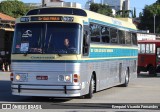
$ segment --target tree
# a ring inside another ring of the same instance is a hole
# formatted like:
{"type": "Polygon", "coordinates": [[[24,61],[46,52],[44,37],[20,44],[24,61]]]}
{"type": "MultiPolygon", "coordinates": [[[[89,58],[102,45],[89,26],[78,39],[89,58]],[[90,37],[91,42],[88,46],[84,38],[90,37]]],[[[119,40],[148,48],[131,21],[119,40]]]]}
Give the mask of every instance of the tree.
{"type": "Polygon", "coordinates": [[[156,15],[155,18],[155,24],[156,22],[155,26],[156,28],[155,32],[158,33],[160,33],[160,20],[159,22],[160,18],[160,0],[157,0],[154,4],[147,6],[149,5],[146,5],[143,11],[143,13],[140,19],[141,19],[141,23],[139,24],[138,28],[142,30],[150,30],[151,33],[154,33],[154,15],[156,15]]]}
{"type": "Polygon", "coordinates": [[[114,16],[112,14],[112,10],[108,5],[102,4],[104,5],[100,4],[92,3],[90,6],[90,10],[94,12],[95,12],[108,16],[114,16]]]}
{"type": "Polygon", "coordinates": [[[136,18],[136,8],[134,6],[134,11],[133,18],[136,18]]]}
{"type": "Polygon", "coordinates": [[[9,15],[15,18],[25,15],[25,14],[28,10],[28,6],[27,8],[24,3],[20,1],[16,0],[11,0],[13,1],[6,0],[8,1],[2,1],[0,4],[0,12],[4,13],[5,14],[9,15]]]}
{"type": "Polygon", "coordinates": [[[156,3],[156,4],[160,4],[160,0],[157,0],[156,3]]]}
{"type": "Polygon", "coordinates": [[[139,13],[139,18],[143,17],[142,16],[142,12],[139,13]]]}
{"type": "Polygon", "coordinates": [[[117,11],[116,13],[116,17],[119,18],[119,17],[124,18],[128,18],[130,13],[133,15],[133,11],[129,10],[126,10],[125,7],[125,2],[123,2],[122,6],[122,10],[117,11]]]}

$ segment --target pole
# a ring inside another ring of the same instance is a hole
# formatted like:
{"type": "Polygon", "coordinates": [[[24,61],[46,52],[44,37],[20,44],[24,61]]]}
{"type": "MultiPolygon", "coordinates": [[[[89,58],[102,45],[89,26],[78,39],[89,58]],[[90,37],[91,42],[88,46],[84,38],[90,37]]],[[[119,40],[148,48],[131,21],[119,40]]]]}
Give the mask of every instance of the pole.
{"type": "Polygon", "coordinates": [[[46,6],[45,5],[45,0],[42,0],[42,7],[46,6]]]}
{"type": "Polygon", "coordinates": [[[103,5],[103,0],[101,0],[101,4],[103,5]]]}
{"type": "Polygon", "coordinates": [[[155,33],[155,20],[156,14],[154,14],[154,35],[155,33]]]}

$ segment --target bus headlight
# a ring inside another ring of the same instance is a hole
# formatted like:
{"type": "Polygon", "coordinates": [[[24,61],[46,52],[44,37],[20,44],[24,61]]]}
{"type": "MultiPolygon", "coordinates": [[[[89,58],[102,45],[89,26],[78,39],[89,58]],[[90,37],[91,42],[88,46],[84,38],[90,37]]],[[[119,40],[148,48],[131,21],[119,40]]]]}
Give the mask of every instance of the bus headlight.
{"type": "Polygon", "coordinates": [[[70,76],[65,76],[65,81],[69,82],[68,81],[70,82],[71,78],[70,76]]]}
{"type": "Polygon", "coordinates": [[[19,81],[20,81],[21,78],[20,75],[16,75],[16,80],[19,81]]]}
{"type": "Polygon", "coordinates": [[[72,78],[71,75],[59,75],[58,77],[58,81],[61,82],[72,82],[72,78]]]}
{"type": "Polygon", "coordinates": [[[19,82],[27,82],[28,81],[28,77],[27,74],[16,74],[15,77],[16,81],[19,82]]]}

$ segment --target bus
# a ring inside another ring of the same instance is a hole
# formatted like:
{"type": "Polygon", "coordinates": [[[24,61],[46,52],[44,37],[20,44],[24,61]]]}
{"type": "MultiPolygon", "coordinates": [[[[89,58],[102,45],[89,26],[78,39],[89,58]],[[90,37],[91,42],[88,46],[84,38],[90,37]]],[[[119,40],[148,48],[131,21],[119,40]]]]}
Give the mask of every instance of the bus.
{"type": "Polygon", "coordinates": [[[11,86],[13,95],[30,96],[64,97],[79,97],[92,98],[94,92],[101,91],[101,90],[118,85],[127,86],[130,80],[137,78],[137,68],[138,48],[136,34],[136,26],[130,22],[127,22],[103,15],[79,8],[67,7],[44,7],[36,9],[30,10],[26,15],[16,20],[15,32],[14,36],[12,53],[11,58],[11,67],[12,71],[11,76],[12,84],[11,86]]]}
{"type": "Polygon", "coordinates": [[[0,70],[3,71],[10,71],[11,57],[11,50],[13,37],[14,31],[14,26],[12,26],[9,24],[0,24],[0,70]]]}
{"type": "Polygon", "coordinates": [[[139,40],[138,43],[139,48],[138,59],[138,70],[137,68],[138,75],[142,70],[142,72],[146,72],[148,71],[150,76],[154,76],[158,75],[156,74],[160,72],[160,40],[139,40]]]}

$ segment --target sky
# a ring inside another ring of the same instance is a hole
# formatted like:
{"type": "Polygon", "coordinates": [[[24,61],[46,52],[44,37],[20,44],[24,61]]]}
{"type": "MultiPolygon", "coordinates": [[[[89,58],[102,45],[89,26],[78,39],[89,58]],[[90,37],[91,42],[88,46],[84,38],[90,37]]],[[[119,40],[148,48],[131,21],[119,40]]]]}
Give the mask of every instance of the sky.
{"type": "MultiPolygon", "coordinates": [[[[135,6],[137,15],[138,16],[141,11],[142,13],[143,8],[144,10],[145,5],[150,5],[156,2],[158,0],[130,0],[130,10],[133,10],[135,6]]],[[[86,2],[87,1],[89,0],[65,0],[63,1],[70,2],[77,2],[82,4],[83,7],[86,2]]],[[[20,0],[26,3],[41,3],[41,0],[20,0]]],[[[100,3],[101,0],[95,0],[96,3],[100,3]]]]}

